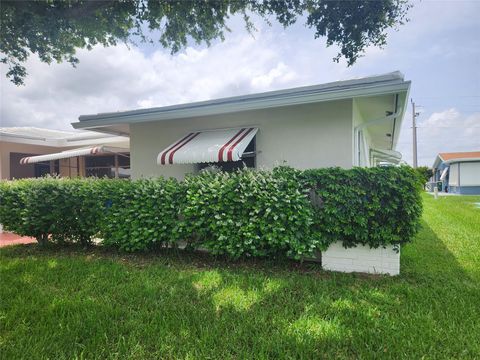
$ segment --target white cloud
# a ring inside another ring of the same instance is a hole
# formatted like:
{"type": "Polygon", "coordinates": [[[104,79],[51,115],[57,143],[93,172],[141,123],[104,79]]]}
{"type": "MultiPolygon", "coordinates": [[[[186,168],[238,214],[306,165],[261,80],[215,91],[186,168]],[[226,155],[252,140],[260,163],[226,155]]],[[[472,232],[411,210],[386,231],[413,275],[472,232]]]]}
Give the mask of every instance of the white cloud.
{"type": "MultiPolygon", "coordinates": [[[[480,74],[477,69],[480,56],[480,43],[476,35],[480,30],[478,19],[479,2],[417,2],[410,14],[411,21],[396,32],[390,32],[385,49],[370,47],[353,67],[347,67],[343,59],[339,64],[332,62],[338,51],[336,47],[326,48],[324,39],[314,39],[312,30],[303,28],[302,21],[286,30],[276,25],[268,27],[261,21],[256,21],[257,32],[252,36],[244,31],[242,21],[236,17],[231,19],[233,32],[227,35],[226,42],[216,42],[209,48],[193,46],[174,56],[162,49],[118,46],[109,48],[97,47],[90,52],[82,50],[78,52],[80,63],[76,69],[67,64],[44,65],[33,55],[26,65],[29,73],[24,87],[17,87],[4,78],[5,66],[1,65],[0,92],[0,126],[29,125],[70,130],[70,123],[76,121],[79,115],[167,105],[307,85],[401,70],[412,83],[411,95],[414,99],[424,96],[420,103],[425,106],[425,113],[420,117],[418,134],[420,163],[430,165],[437,152],[468,150],[480,147],[478,124],[480,107],[478,97],[456,98],[457,94],[480,95],[480,74]],[[431,101],[426,97],[439,97],[431,101]]],[[[410,116],[406,114],[400,135],[399,148],[407,161],[412,162],[410,116]]]]}
{"type": "MultiPolygon", "coordinates": [[[[306,48],[294,58],[286,56],[284,46],[275,41],[276,32],[259,30],[254,36],[242,32],[208,48],[200,49],[189,47],[183,52],[174,56],[162,49],[148,55],[139,48],[122,46],[108,48],[96,47],[91,51],[81,50],[77,53],[81,63],[75,69],[66,63],[47,65],[40,62],[36,56],[31,56],[27,64],[29,73],[24,87],[17,87],[2,78],[1,115],[1,126],[18,126],[33,125],[43,127],[66,129],[70,128],[70,123],[76,121],[79,115],[175,104],[284,88],[315,83],[315,79],[332,80],[344,72],[342,65],[333,64],[330,59],[319,61],[325,65],[319,68],[311,60],[310,54],[320,45],[312,39],[305,40],[306,48]],[[309,66],[304,66],[301,76],[292,68],[310,62],[309,66]]],[[[4,66],[1,76],[5,74],[4,66]]]]}
{"type": "MultiPolygon", "coordinates": [[[[436,155],[441,152],[454,152],[480,150],[480,113],[474,113],[469,115],[463,114],[456,108],[450,108],[439,112],[435,112],[423,121],[420,116],[417,125],[418,161],[419,165],[424,165],[431,166],[436,155]]],[[[402,143],[399,145],[399,149],[407,160],[412,159],[412,145],[410,124],[409,120],[411,116],[406,116],[401,138],[402,143]]]]}

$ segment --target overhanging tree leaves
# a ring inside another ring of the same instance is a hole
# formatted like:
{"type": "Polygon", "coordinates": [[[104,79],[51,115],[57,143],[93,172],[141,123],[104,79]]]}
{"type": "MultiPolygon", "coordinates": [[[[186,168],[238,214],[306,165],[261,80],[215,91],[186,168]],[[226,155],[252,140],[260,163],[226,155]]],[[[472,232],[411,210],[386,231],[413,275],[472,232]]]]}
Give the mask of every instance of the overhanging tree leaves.
{"type": "Polygon", "coordinates": [[[42,61],[47,63],[67,61],[74,66],[79,62],[75,55],[76,49],[85,48],[90,50],[95,45],[111,46],[121,42],[131,42],[135,39],[151,42],[158,42],[173,53],[180,51],[190,41],[209,44],[216,39],[224,40],[225,32],[230,31],[226,23],[231,15],[241,15],[249,32],[254,30],[250,16],[256,15],[268,21],[275,19],[286,28],[301,18],[306,21],[306,26],[313,29],[316,37],[326,37],[328,46],[338,45],[340,50],[334,61],[344,57],[349,65],[353,64],[369,45],[380,46],[386,45],[386,30],[402,24],[410,5],[404,0],[363,1],[321,0],[135,0],[109,1],[61,0],[12,1],[1,0],[0,61],[8,65],[7,77],[17,85],[23,84],[27,73],[24,64],[31,53],[37,54],[42,61]]]}

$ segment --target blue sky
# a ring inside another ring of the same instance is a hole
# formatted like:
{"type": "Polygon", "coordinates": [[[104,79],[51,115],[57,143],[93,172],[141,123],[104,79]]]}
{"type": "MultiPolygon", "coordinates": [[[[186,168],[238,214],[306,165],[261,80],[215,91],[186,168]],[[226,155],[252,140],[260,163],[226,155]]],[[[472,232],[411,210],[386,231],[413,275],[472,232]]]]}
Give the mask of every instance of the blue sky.
{"type": "MultiPolygon", "coordinates": [[[[305,28],[301,22],[286,30],[275,24],[271,27],[260,21],[255,21],[258,31],[252,36],[245,31],[239,18],[230,20],[232,31],[223,42],[216,42],[209,48],[202,46],[191,46],[173,57],[168,51],[149,45],[127,48],[124,44],[111,48],[99,47],[90,52],[82,50],[78,52],[80,63],[76,70],[67,64],[42,64],[33,55],[28,63],[29,76],[24,87],[16,87],[1,77],[1,126],[33,126],[66,129],[82,114],[164,105],[301,86],[384,73],[399,70],[412,82],[411,96],[422,109],[418,120],[419,164],[431,165],[437,152],[480,150],[480,1],[424,1],[415,3],[409,14],[410,22],[395,31],[390,31],[385,49],[370,48],[355,65],[348,68],[343,60],[337,64],[332,61],[338,50],[334,47],[326,48],[324,39],[314,39],[312,30],[305,28]]],[[[411,163],[411,113],[409,107],[400,136],[398,147],[407,162],[411,163]]]]}

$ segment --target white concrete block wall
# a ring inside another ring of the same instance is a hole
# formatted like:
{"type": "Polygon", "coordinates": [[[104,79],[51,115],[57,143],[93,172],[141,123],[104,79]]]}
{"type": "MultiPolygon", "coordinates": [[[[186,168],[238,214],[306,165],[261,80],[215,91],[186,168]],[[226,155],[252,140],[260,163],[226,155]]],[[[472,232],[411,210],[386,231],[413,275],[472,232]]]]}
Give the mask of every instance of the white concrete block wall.
{"type": "Polygon", "coordinates": [[[393,245],[390,245],[385,248],[381,248],[373,249],[368,246],[360,245],[354,248],[344,248],[341,242],[336,242],[329,247],[326,251],[322,252],[322,267],[326,270],[345,272],[358,272],[397,275],[400,273],[400,251],[395,252],[393,245]]]}

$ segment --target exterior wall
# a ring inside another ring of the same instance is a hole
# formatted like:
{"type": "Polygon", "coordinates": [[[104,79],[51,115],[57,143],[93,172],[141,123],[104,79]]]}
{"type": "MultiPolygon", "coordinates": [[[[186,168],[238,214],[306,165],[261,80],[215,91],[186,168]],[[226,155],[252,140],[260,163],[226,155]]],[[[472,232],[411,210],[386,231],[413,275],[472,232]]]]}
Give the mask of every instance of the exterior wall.
{"type": "Polygon", "coordinates": [[[454,194],[475,195],[480,194],[480,162],[473,161],[471,162],[459,162],[450,164],[449,175],[449,192],[454,194]]]}
{"type": "Polygon", "coordinates": [[[345,249],[340,242],[336,242],[329,247],[326,251],[322,252],[322,267],[326,270],[345,272],[358,272],[397,275],[400,273],[400,251],[396,252],[391,244],[385,248],[370,249],[370,247],[361,245],[354,248],[345,249]]]}
{"type": "MultiPolygon", "coordinates": [[[[371,165],[370,157],[371,139],[370,135],[367,128],[360,130],[359,134],[360,138],[358,139],[354,139],[355,134],[352,131],[352,144],[356,144],[359,140],[360,144],[360,154],[358,148],[353,148],[353,159],[359,159],[359,166],[366,167],[370,167],[371,165]]],[[[365,121],[358,107],[357,102],[354,98],[352,105],[352,111],[353,127],[358,126],[365,122],[365,121]]]]}
{"type": "Polygon", "coordinates": [[[257,168],[270,168],[283,163],[300,169],[336,166],[350,168],[353,164],[353,153],[352,100],[338,101],[251,111],[207,117],[183,119],[135,124],[130,125],[130,146],[132,174],[133,178],[158,176],[182,178],[187,174],[195,171],[197,165],[156,165],[157,154],[190,131],[249,126],[260,127],[256,137],[257,159],[257,168]]]}
{"type": "Polygon", "coordinates": [[[469,195],[480,195],[480,186],[452,186],[449,188],[449,192],[454,194],[469,195]]]}
{"type": "Polygon", "coordinates": [[[460,168],[460,186],[464,187],[465,186],[480,186],[480,162],[459,162],[460,168]]]}
{"type": "MultiPolygon", "coordinates": [[[[39,155],[52,153],[62,151],[55,147],[48,147],[44,146],[34,145],[15,143],[0,141],[0,179],[10,179],[10,153],[16,153],[35,154],[39,155]]],[[[25,171],[28,172],[27,167],[25,171]]]]}
{"type": "Polygon", "coordinates": [[[449,167],[449,179],[448,183],[449,187],[452,186],[458,186],[459,184],[459,164],[457,163],[451,163],[449,167]]]}

